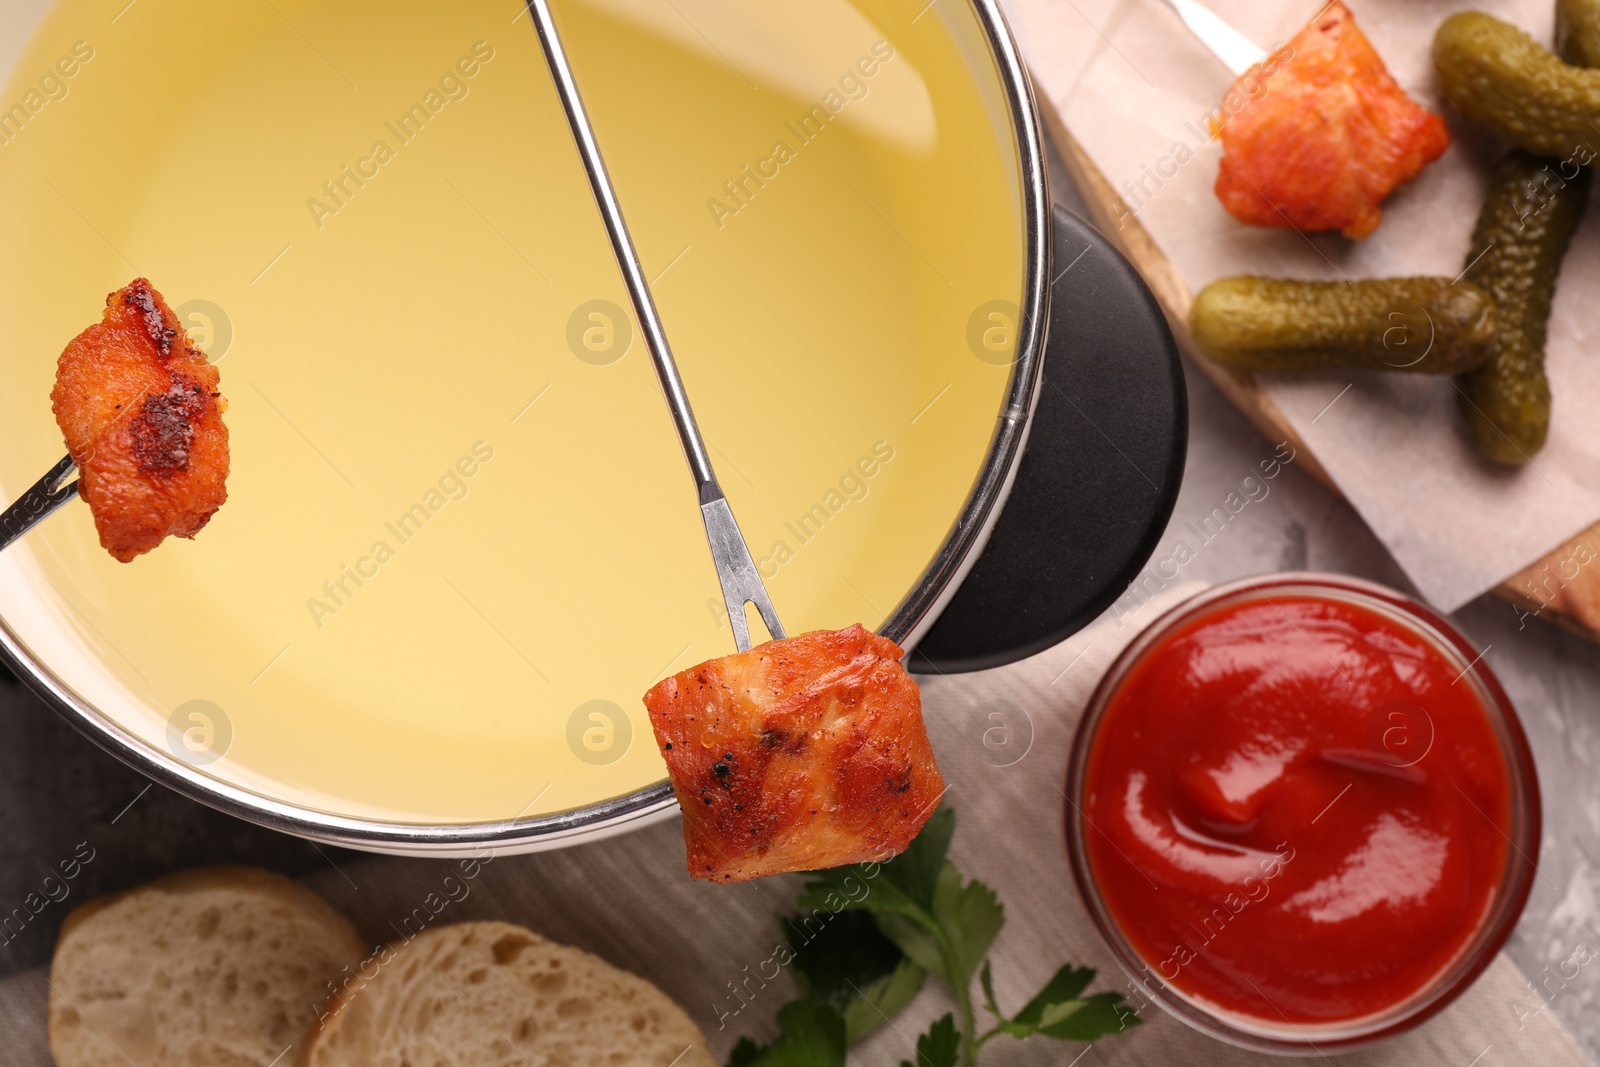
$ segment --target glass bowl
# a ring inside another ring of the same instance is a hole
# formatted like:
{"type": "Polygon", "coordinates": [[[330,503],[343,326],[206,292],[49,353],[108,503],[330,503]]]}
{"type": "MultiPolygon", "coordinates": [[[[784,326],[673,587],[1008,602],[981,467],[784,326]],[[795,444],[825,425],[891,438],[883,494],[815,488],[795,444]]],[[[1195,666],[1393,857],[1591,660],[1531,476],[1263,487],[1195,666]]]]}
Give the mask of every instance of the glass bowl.
{"type": "Polygon", "coordinates": [[[1446,1007],[1484,971],[1511,933],[1525,905],[1537,867],[1541,812],[1536,773],[1530,749],[1514,708],[1477,649],[1447,621],[1414,600],[1382,586],[1342,576],[1290,573],[1229,583],[1207,590],[1157,618],[1115,660],[1087,704],[1071,750],[1067,778],[1066,837],[1074,877],[1088,912],[1137,990],[1190,1027],[1230,1044],[1276,1055],[1313,1055],[1370,1044],[1414,1028],[1446,1007]],[[1472,685],[1505,760],[1510,798],[1509,848],[1500,883],[1474,935],[1427,984],[1396,1004],[1366,1015],[1335,1022],[1298,1023],[1257,1017],[1227,1008],[1161,978],[1157,961],[1146,959],[1125,935],[1101,891],[1085,843],[1084,793],[1087,764],[1109,705],[1134,668],[1162,649],[1166,638],[1180,627],[1224,608],[1284,596],[1307,596],[1359,606],[1376,612],[1422,638],[1461,672],[1459,682],[1472,685]]]}

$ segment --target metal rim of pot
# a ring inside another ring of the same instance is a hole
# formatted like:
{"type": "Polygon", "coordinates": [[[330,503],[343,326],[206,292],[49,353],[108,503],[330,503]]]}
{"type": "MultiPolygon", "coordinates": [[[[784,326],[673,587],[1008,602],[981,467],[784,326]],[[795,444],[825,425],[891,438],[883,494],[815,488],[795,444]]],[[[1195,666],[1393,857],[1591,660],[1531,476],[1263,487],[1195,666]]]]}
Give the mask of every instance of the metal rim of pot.
{"type": "MultiPolygon", "coordinates": [[[[353,818],[282,802],[209,776],[193,766],[134,739],[83,700],[30,653],[7,623],[0,619],[0,646],[31,688],[91,741],[148,777],[196,801],[249,822],[321,843],[387,854],[444,857],[481,854],[485,851],[533,852],[610,837],[670,817],[677,803],[666,780],[635,792],[565,812],[479,823],[427,824],[353,818]]],[[[909,648],[932,626],[978,558],[1009,495],[1037,402],[1048,318],[1051,215],[1042,134],[1031,87],[1015,40],[996,0],[971,0],[972,8],[988,40],[1016,138],[1026,252],[1023,291],[1011,377],[986,458],[959,517],[916,584],[878,630],[883,636],[909,648]]]]}

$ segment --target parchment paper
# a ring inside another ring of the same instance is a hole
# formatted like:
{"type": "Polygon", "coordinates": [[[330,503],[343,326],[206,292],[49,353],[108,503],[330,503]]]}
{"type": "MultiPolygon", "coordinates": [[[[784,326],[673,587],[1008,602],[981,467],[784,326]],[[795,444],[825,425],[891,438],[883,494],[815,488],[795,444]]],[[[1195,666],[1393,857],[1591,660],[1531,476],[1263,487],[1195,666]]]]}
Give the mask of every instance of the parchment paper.
{"type": "MultiPolygon", "coordinates": [[[[1005,5],[1037,83],[1097,165],[1118,189],[1193,291],[1219,276],[1243,273],[1326,279],[1428,274],[1455,277],[1462,271],[1489,170],[1504,148],[1440,105],[1429,56],[1434,31],[1449,14],[1474,7],[1517,24],[1548,45],[1553,27],[1553,0],[1346,0],[1401,86],[1425,104],[1443,111],[1456,137],[1450,152],[1387,202],[1382,227],[1364,242],[1244,226],[1227,214],[1213,195],[1221,143],[1205,140],[1205,115],[1220,104],[1234,78],[1188,31],[1162,0],[1006,0],[1005,5]]],[[[1600,517],[1600,353],[1589,351],[1600,325],[1600,221],[1595,200],[1564,264],[1547,349],[1555,409],[1549,444],[1525,469],[1509,470],[1479,459],[1461,428],[1451,379],[1346,372],[1301,376],[1263,376],[1268,394],[1427,599],[1450,612],[1532,563],[1600,517]]],[[[1286,40],[1318,11],[1322,0],[1208,0],[1210,7],[1265,48],[1286,40]]]]}

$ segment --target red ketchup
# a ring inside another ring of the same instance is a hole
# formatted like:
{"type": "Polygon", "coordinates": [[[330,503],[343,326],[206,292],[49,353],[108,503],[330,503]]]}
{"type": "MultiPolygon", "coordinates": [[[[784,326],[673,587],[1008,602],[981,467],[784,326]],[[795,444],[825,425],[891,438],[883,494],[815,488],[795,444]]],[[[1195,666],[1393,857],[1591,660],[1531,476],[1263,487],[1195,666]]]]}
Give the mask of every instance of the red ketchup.
{"type": "Polygon", "coordinates": [[[1512,773],[1491,716],[1462,664],[1402,621],[1356,603],[1288,593],[1218,605],[1178,625],[1133,666],[1107,704],[1083,766],[1084,853],[1104,906],[1153,977],[1215,1008],[1280,1025],[1346,1022],[1395,1007],[1429,986],[1461,957],[1489,916],[1506,878],[1512,815],[1512,773]]]}

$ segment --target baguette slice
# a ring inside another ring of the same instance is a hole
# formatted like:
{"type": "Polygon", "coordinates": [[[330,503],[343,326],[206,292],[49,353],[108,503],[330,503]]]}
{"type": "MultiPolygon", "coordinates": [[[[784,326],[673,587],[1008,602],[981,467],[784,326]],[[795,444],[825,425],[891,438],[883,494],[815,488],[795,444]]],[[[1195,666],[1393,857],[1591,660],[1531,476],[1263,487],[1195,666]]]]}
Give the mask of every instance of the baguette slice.
{"type": "Polygon", "coordinates": [[[409,941],[391,943],[361,975],[371,979],[347,985],[308,1044],[304,1067],[579,1067],[715,1067],[700,1032],[680,1008],[653,985],[580,950],[552,942],[523,927],[502,922],[467,922],[428,929],[409,941]]]}
{"type": "Polygon", "coordinates": [[[345,967],[356,968],[368,951],[353,925],[315,893],[282,876],[254,868],[228,867],[181,872],[128,892],[89,901],[68,915],[59,936],[51,968],[48,1010],[50,1048],[59,1067],[265,1067],[279,1057],[285,1065],[294,1058],[283,1054],[305,1034],[345,967]]]}

